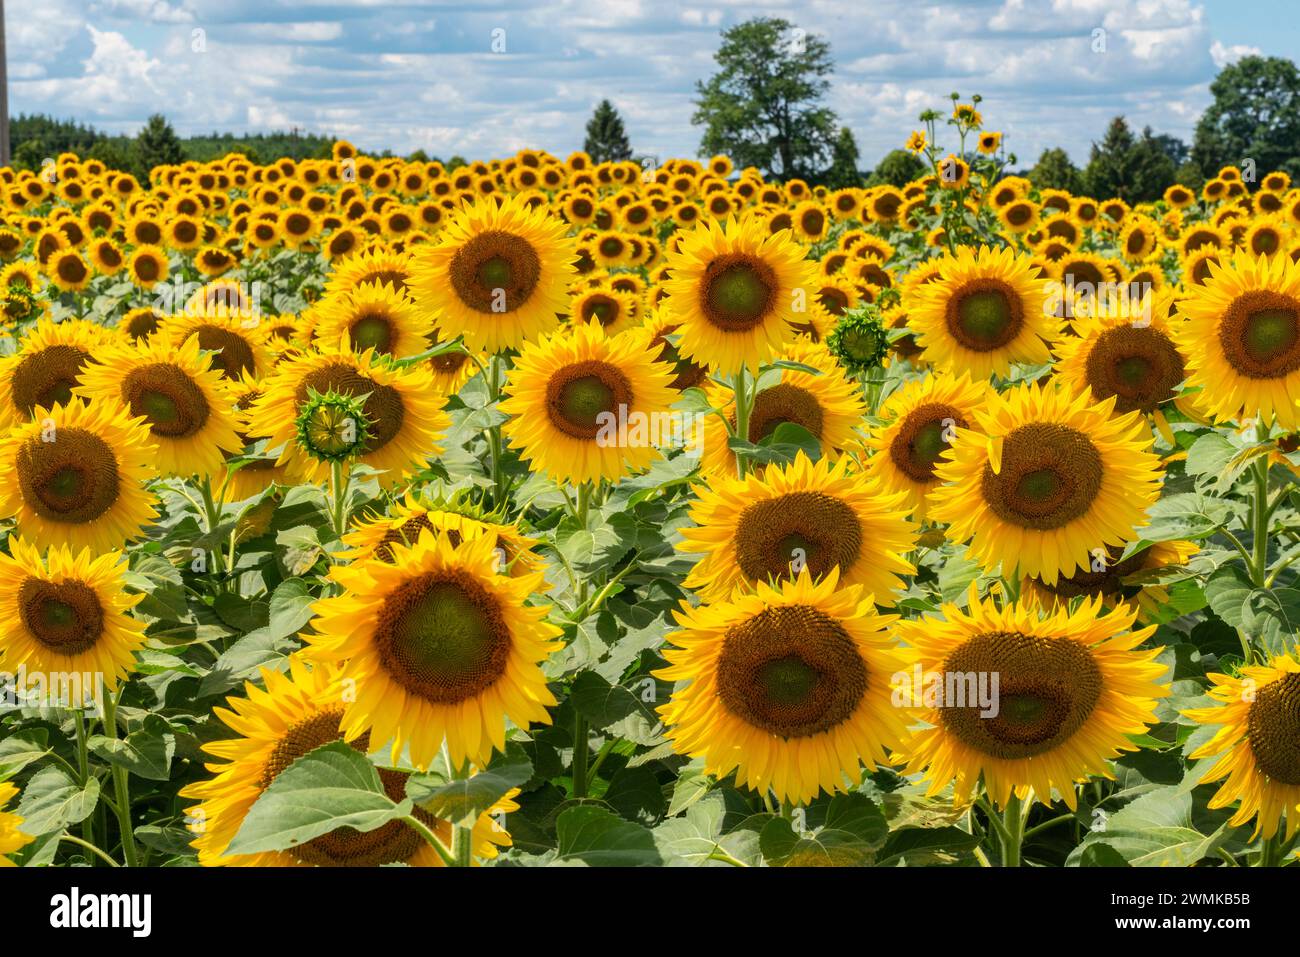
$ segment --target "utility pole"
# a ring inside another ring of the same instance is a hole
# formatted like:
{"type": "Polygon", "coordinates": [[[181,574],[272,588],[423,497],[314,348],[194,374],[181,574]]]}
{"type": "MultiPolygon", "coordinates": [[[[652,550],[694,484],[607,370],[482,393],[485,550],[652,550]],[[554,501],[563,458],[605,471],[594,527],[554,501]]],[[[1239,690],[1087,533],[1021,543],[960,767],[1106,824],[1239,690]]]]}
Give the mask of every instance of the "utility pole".
{"type": "Polygon", "coordinates": [[[4,2],[0,0],[0,166],[9,166],[11,161],[10,148],[10,137],[8,103],[7,70],[7,54],[5,40],[4,13],[4,2]]]}

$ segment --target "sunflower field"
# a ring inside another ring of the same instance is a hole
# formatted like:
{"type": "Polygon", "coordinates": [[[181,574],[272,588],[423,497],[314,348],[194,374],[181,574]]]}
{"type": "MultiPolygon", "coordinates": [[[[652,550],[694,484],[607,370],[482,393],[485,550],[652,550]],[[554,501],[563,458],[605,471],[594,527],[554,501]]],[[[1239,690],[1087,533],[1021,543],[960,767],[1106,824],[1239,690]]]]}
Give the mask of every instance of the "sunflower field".
{"type": "Polygon", "coordinates": [[[1284,174],[1223,169],[1198,193],[1176,185],[1150,205],[1039,188],[1014,174],[975,100],[925,114],[907,144],[930,171],[916,182],[833,191],[735,169],[725,156],[648,166],[533,150],[457,168],[363,155],[341,140],[330,159],[255,164],[243,156],[154,168],[148,182],[67,153],[35,173],[0,168],[0,681],[0,863],[24,866],[1023,866],[1296,866],[1300,803],[1300,494],[1300,193],[1284,174]]]}

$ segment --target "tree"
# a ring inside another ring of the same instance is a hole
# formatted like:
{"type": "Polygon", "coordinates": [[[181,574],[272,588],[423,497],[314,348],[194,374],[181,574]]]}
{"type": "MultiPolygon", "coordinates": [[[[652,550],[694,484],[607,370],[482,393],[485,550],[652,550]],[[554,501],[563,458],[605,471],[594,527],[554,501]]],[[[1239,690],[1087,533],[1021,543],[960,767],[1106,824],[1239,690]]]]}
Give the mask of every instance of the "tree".
{"type": "Polygon", "coordinates": [[[832,149],[831,163],[819,178],[821,183],[832,189],[841,189],[862,186],[862,176],[858,168],[859,151],[854,136],[849,128],[842,127],[832,149]]]}
{"type": "Polygon", "coordinates": [[[1073,193],[1081,193],[1083,189],[1082,175],[1062,148],[1051,148],[1043,151],[1036,164],[1028,173],[1028,178],[1037,189],[1056,189],[1067,190],[1073,193]]]}
{"type": "Polygon", "coordinates": [[[1092,144],[1089,162],[1084,172],[1084,187],[1095,198],[1102,199],[1115,197],[1123,199],[1127,180],[1127,164],[1129,155],[1136,141],[1124,117],[1118,116],[1111,121],[1101,142],[1092,144]]]}
{"type": "Polygon", "coordinates": [[[905,149],[895,149],[885,155],[867,180],[866,185],[871,186],[888,184],[900,188],[924,175],[926,167],[917,155],[905,149]]]}
{"type": "Polygon", "coordinates": [[[1176,181],[1177,167],[1170,151],[1169,137],[1157,137],[1149,127],[1144,128],[1140,137],[1135,137],[1122,116],[1112,120],[1101,143],[1092,145],[1090,161],[1084,173],[1084,186],[1091,195],[1099,199],[1115,197],[1131,204],[1158,199],[1167,187],[1176,181]]]}
{"type": "Polygon", "coordinates": [[[586,137],[583,150],[596,162],[617,162],[631,159],[632,152],[621,117],[609,99],[603,99],[597,106],[586,127],[586,137]]]}
{"type": "Polygon", "coordinates": [[[814,179],[833,153],[839,127],[834,113],[819,103],[830,84],[825,78],[833,69],[828,43],[818,37],[807,35],[783,19],[759,17],[725,30],[715,58],[720,70],[706,82],[696,82],[698,98],[692,122],[705,127],[701,142],[701,154],[725,153],[740,167],[755,166],[775,180],[814,179]]]}
{"type": "Polygon", "coordinates": [[[112,139],[105,137],[97,140],[85,154],[85,158],[100,160],[107,168],[127,172],[132,170],[128,150],[121,147],[112,139]]]}
{"type": "Polygon", "coordinates": [[[1155,137],[1149,125],[1130,151],[1128,156],[1129,178],[1127,194],[1121,197],[1131,203],[1153,201],[1160,198],[1165,190],[1177,180],[1177,164],[1171,156],[1166,141],[1172,137],[1155,137]]]}
{"type": "Polygon", "coordinates": [[[185,157],[181,142],[171,126],[161,114],[155,114],[149,117],[145,125],[137,136],[133,147],[133,156],[136,175],[141,182],[147,182],[151,171],[155,166],[177,164],[184,161],[185,157]]]}
{"type": "Polygon", "coordinates": [[[1284,170],[1300,178],[1300,70],[1287,58],[1248,56],[1224,68],[1209,87],[1214,100],[1197,123],[1191,157],[1205,176],[1214,176],[1224,165],[1240,165],[1253,159],[1258,177],[1273,170],[1284,170]]]}

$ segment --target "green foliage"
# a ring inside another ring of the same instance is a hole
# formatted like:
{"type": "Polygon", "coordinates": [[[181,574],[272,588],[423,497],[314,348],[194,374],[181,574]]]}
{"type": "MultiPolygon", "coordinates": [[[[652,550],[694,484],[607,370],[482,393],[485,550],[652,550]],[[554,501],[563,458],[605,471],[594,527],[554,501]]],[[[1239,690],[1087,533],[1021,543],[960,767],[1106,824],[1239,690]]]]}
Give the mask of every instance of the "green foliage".
{"type": "Polygon", "coordinates": [[[913,152],[903,149],[894,149],[885,155],[866,181],[867,186],[887,184],[900,188],[924,175],[926,171],[926,167],[922,160],[913,152]]]}
{"type": "Polygon", "coordinates": [[[586,127],[586,138],[584,142],[584,149],[595,162],[605,162],[624,161],[632,158],[632,150],[620,115],[611,102],[604,98],[596,107],[586,127]]]}
{"type": "Polygon", "coordinates": [[[1100,143],[1093,143],[1090,161],[1083,174],[1085,190],[1088,194],[1101,199],[1117,197],[1131,204],[1159,199],[1166,188],[1174,183],[1177,171],[1168,137],[1159,140],[1147,126],[1139,137],[1135,137],[1122,116],[1113,119],[1100,143]]]}
{"type": "Polygon", "coordinates": [[[862,174],[858,168],[859,152],[855,139],[850,129],[842,126],[832,148],[832,158],[829,166],[819,177],[820,183],[831,189],[840,189],[861,186],[863,181],[862,174]]]}
{"type": "Polygon", "coordinates": [[[1197,123],[1191,157],[1205,176],[1213,176],[1225,165],[1242,165],[1248,158],[1254,162],[1259,177],[1272,170],[1284,170],[1294,178],[1300,178],[1300,71],[1291,60],[1273,57],[1248,56],[1223,68],[1209,88],[1214,100],[1197,123]]]}
{"type": "Polygon", "coordinates": [[[1036,188],[1065,190],[1078,195],[1084,191],[1082,174],[1071,161],[1066,151],[1060,148],[1051,148],[1043,151],[1034,167],[1029,171],[1027,177],[1036,188]]]}
{"type": "Polygon", "coordinates": [[[833,66],[828,42],[817,36],[807,35],[783,19],[756,17],[725,30],[715,60],[720,70],[707,81],[697,82],[697,108],[691,122],[704,127],[700,150],[702,155],[722,153],[731,157],[738,167],[754,166],[779,181],[799,177],[813,182],[834,154],[839,127],[833,112],[821,104],[833,66]]]}
{"type": "Polygon", "coordinates": [[[142,182],[147,182],[151,172],[156,166],[180,164],[184,159],[184,151],[180,141],[172,127],[161,114],[155,114],[150,116],[134,142],[132,156],[137,178],[142,182]]]}

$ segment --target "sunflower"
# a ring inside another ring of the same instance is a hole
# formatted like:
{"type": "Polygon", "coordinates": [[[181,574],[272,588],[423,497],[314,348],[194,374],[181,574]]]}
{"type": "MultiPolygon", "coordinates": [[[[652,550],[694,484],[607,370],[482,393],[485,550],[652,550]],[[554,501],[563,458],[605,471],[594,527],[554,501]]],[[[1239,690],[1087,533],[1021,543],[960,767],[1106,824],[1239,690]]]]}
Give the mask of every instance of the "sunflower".
{"type": "Polygon", "coordinates": [[[879,416],[884,424],[876,428],[865,444],[875,452],[867,462],[867,472],[889,493],[905,493],[906,506],[915,520],[924,520],[927,514],[929,493],[939,485],[935,470],[959,429],[968,429],[974,426],[976,412],[983,408],[988,398],[989,386],[983,381],[972,381],[966,376],[956,377],[938,374],[911,381],[890,395],[880,408],[879,416]]]}
{"type": "Polygon", "coordinates": [[[211,367],[212,354],[201,352],[196,337],[176,347],[164,337],[153,337],[141,346],[116,345],[105,348],[82,374],[77,394],[92,403],[122,401],[133,415],[143,417],[157,446],[155,465],[161,475],[209,477],[223,472],[225,454],[239,451],[244,445],[236,431],[237,419],[231,408],[229,392],[220,372],[211,367]]]}
{"type": "Polygon", "coordinates": [[[596,323],[576,326],[525,346],[510,374],[505,391],[510,396],[499,404],[500,411],[512,417],[504,426],[505,435],[535,470],[543,471],[558,481],[576,483],[606,478],[613,481],[646,467],[661,454],[655,446],[676,396],[670,387],[673,370],[659,362],[640,336],[607,337],[596,323]]]}
{"type": "Polygon", "coordinates": [[[570,314],[575,325],[598,323],[608,336],[616,335],[637,325],[636,299],[632,294],[618,291],[603,284],[575,294],[570,305],[570,314]]]}
{"type": "Polygon", "coordinates": [[[470,350],[496,352],[522,345],[555,328],[567,305],[566,284],[574,274],[575,243],[565,235],[565,222],[514,198],[501,203],[490,197],[462,207],[439,233],[439,243],[419,246],[412,269],[412,289],[424,307],[434,311],[437,324],[446,337],[462,336],[470,350]]]}
{"type": "Polygon", "coordinates": [[[211,364],[229,380],[237,380],[245,374],[261,377],[269,373],[275,365],[275,357],[267,341],[266,331],[258,315],[240,317],[243,309],[219,306],[211,308],[198,307],[187,308],[185,313],[169,318],[164,327],[173,345],[179,346],[196,339],[201,350],[214,353],[211,364]]]}
{"type": "Polygon", "coordinates": [[[815,273],[812,264],[803,258],[803,250],[783,232],[768,236],[753,224],[730,219],[724,224],[713,222],[702,224],[687,234],[678,251],[669,256],[670,277],[665,284],[668,294],[666,308],[680,327],[682,354],[718,371],[731,374],[743,365],[753,369],[783,347],[792,336],[791,324],[799,321],[815,286],[815,273]]]}
{"type": "Polygon", "coordinates": [[[375,558],[382,561],[392,561],[393,544],[414,545],[422,530],[429,530],[438,536],[446,536],[453,546],[458,547],[464,540],[486,536],[492,539],[499,569],[512,578],[533,574],[544,567],[543,561],[533,549],[539,541],[522,534],[517,525],[497,523],[458,511],[454,502],[444,508],[423,502],[409,492],[404,502],[394,503],[389,514],[359,524],[342,539],[351,551],[339,554],[342,559],[375,558]]]}
{"type": "Polygon", "coordinates": [[[1300,396],[1300,266],[1285,256],[1261,257],[1238,254],[1227,264],[1209,264],[1209,277],[1176,305],[1187,321],[1174,332],[1188,362],[1187,388],[1200,388],[1204,406],[1217,422],[1260,414],[1266,423],[1272,419],[1289,432],[1300,426],[1296,403],[1300,396]]]}
{"type": "Polygon", "coordinates": [[[90,673],[102,676],[107,689],[114,690],[135,668],[134,654],[145,644],[144,623],[129,617],[128,610],[144,599],[144,594],[127,594],[125,581],[126,563],[124,553],[112,550],[99,555],[85,547],[75,554],[67,545],[50,547],[44,557],[39,548],[19,537],[9,538],[9,554],[0,553],[0,609],[6,608],[5,621],[9,623],[0,633],[0,656],[10,672],[24,665],[28,671],[43,673],[90,673]]]}
{"type": "MultiPolygon", "coordinates": [[[[342,739],[344,688],[339,667],[319,663],[310,668],[299,655],[292,655],[287,675],[265,667],[259,676],[266,690],[246,681],[244,697],[229,696],[228,706],[213,711],[238,736],[205,744],[204,750],[219,761],[206,765],[215,777],[185,786],[179,794],[201,802],[185,810],[199,836],[193,841],[201,866],[377,866],[402,863],[412,866],[442,866],[442,858],[409,824],[397,820],[365,833],[344,826],[287,851],[234,855],[225,853],[260,794],[294,761],[321,746],[342,739]]],[[[510,846],[509,834],[494,825],[497,813],[517,810],[513,791],[478,818],[473,828],[472,843],[475,857],[496,857],[498,846],[510,846]]],[[[409,773],[380,767],[376,770],[387,794],[395,801],[403,801],[409,773]]],[[[450,845],[451,825],[417,806],[412,813],[445,845],[450,845]]]]}
{"type": "Polygon", "coordinates": [[[678,327],[664,311],[655,311],[643,326],[635,330],[644,336],[647,350],[653,353],[657,350],[657,361],[671,367],[674,375],[669,387],[679,392],[703,385],[708,379],[708,369],[681,357],[673,340],[678,327]]]}
{"type": "Polygon", "coordinates": [[[1081,596],[1101,599],[1106,606],[1113,607],[1122,602],[1131,602],[1139,608],[1139,621],[1152,621],[1157,619],[1163,607],[1169,605],[1170,595],[1159,582],[1144,582],[1145,573],[1177,566],[1184,566],[1200,549],[1194,542],[1180,541],[1156,542],[1124,559],[1122,547],[1114,546],[1095,554],[1090,567],[1060,578],[1050,587],[1039,578],[1025,577],[1021,583],[1020,601],[1025,604],[1038,604],[1048,609],[1057,604],[1067,605],[1072,600],[1081,596]]]}
{"type": "Polygon", "coordinates": [[[151,289],[156,285],[167,281],[169,273],[169,262],[163,251],[157,246],[148,245],[136,248],[130,256],[127,268],[133,282],[144,289],[151,289]]]}
{"type": "Polygon", "coordinates": [[[976,380],[1009,373],[1012,363],[1043,363],[1049,360],[1048,345],[1058,337],[1058,323],[1046,308],[1047,292],[1029,258],[1008,247],[997,250],[982,245],[978,251],[962,246],[955,255],[944,256],[937,280],[914,287],[905,301],[910,322],[928,361],[953,374],[967,372],[976,380]]]}
{"type": "Polygon", "coordinates": [[[975,412],[975,429],[957,431],[946,459],[935,468],[935,474],[944,484],[932,491],[930,516],[936,521],[951,523],[945,534],[954,542],[970,542],[970,555],[990,572],[1001,563],[1005,575],[1018,566],[1021,574],[1040,577],[1049,585],[1079,569],[1089,569],[1093,550],[1132,541],[1135,527],[1146,525],[1145,511],[1159,496],[1162,473],[1159,460],[1149,449],[1152,438],[1138,412],[1115,415],[1115,397],[1096,403],[1087,389],[1075,394],[1055,384],[1019,386],[1002,395],[990,394],[986,407],[975,412]]]}
{"type": "Polygon", "coordinates": [[[1285,834],[1288,842],[1300,827],[1300,689],[1300,662],[1294,653],[1276,656],[1266,665],[1244,667],[1236,677],[1214,672],[1207,675],[1215,686],[1208,692],[1216,706],[1185,711],[1185,716],[1201,724],[1221,726],[1214,736],[1190,755],[1191,759],[1219,758],[1201,780],[1203,784],[1224,780],[1208,806],[1214,810],[1241,801],[1229,824],[1239,826],[1255,818],[1254,836],[1271,839],[1278,833],[1285,817],[1285,834]]]}
{"type": "Polygon", "coordinates": [[[1246,231],[1242,245],[1246,253],[1253,256],[1266,255],[1276,255],[1286,248],[1289,232],[1283,220],[1277,216],[1263,216],[1255,218],[1246,231]]]}
{"type": "MultiPolygon", "coordinates": [[[[833,460],[845,452],[859,447],[860,441],[854,427],[862,423],[865,410],[861,387],[847,375],[824,345],[798,339],[781,354],[783,359],[819,370],[813,373],[797,369],[781,369],[779,381],[759,390],[750,411],[747,440],[754,444],[773,434],[780,425],[786,423],[800,426],[818,440],[823,457],[833,460]]],[[[734,392],[709,381],[704,387],[711,407],[720,410],[725,418],[711,414],[706,417],[703,430],[703,470],[710,474],[731,476],[737,474],[737,462],[727,440],[737,427],[734,392]]]]}
{"type": "Polygon", "coordinates": [[[347,704],[340,723],[349,741],[368,733],[373,744],[391,743],[394,760],[406,746],[416,768],[427,768],[445,741],[452,765],[485,764],[494,750],[504,750],[506,719],[521,729],[551,720],[546,708],[556,704],[540,666],[559,646],[560,629],[545,621],[550,606],[525,603],[544,586],[542,572],[511,578],[498,573],[493,538],[487,535],[462,541],[459,546],[424,529],[413,546],[391,543],[391,562],[376,559],[332,567],[330,575],[343,593],[316,603],[308,656],[314,660],[345,661],[344,676],[355,681],[355,700],[347,704]]]}
{"type": "Polygon", "coordinates": [[[443,395],[453,396],[480,371],[480,366],[486,369],[491,357],[484,353],[474,357],[462,349],[455,349],[428,358],[427,367],[432,377],[434,388],[443,395]]]}
{"type": "Polygon", "coordinates": [[[332,346],[323,342],[318,349],[287,360],[264,383],[264,392],[249,408],[249,435],[268,438],[270,449],[281,448],[277,464],[290,464],[305,482],[323,481],[329,469],[310,449],[299,446],[299,419],[313,394],[323,396],[334,394],[362,401],[367,427],[358,461],[385,474],[380,479],[386,484],[399,483],[408,471],[443,453],[435,439],[451,425],[443,409],[445,398],[434,389],[430,374],[425,369],[392,367],[378,361],[372,349],[360,354],[352,350],[346,337],[332,346]]]}
{"type": "Polygon", "coordinates": [[[689,512],[696,526],[681,529],[680,551],[702,555],[684,582],[706,601],[727,599],[736,586],[793,577],[805,566],[817,580],[836,567],[843,585],[859,584],[882,605],[893,605],[892,593],[903,586],[900,577],[916,571],[902,556],[915,547],[914,526],[905,518],[902,495],[888,493],[861,473],[848,471],[852,460],[845,456],[832,466],[826,458],[814,463],[802,452],[787,466],[772,464],[741,479],[725,478],[697,486],[697,498],[689,512]]]}
{"type": "Polygon", "coordinates": [[[161,328],[165,317],[160,313],[151,307],[146,306],[131,310],[120,319],[116,328],[127,342],[138,342],[147,340],[161,328]]]}
{"type": "Polygon", "coordinates": [[[781,582],[779,588],[761,582],[753,593],[738,592],[728,601],[691,608],[686,602],[675,616],[682,629],[666,636],[668,666],[655,672],[656,677],[679,682],[670,701],[658,709],[676,752],[703,759],[706,772],[721,778],[735,771],[738,782],[759,792],[773,791],[779,800],[806,804],[820,792],[844,791],[861,780],[861,767],[881,765],[905,734],[908,711],[893,706],[889,681],[905,664],[887,629],[897,621],[896,616],[881,616],[859,584],[840,587],[836,568],[815,583],[806,567],[796,579],[781,582]]]}
{"type": "Polygon", "coordinates": [[[51,258],[46,266],[47,272],[55,286],[65,292],[78,292],[86,288],[92,276],[91,268],[77,249],[69,249],[57,252],[51,258]]]}
{"type": "Polygon", "coordinates": [[[238,502],[261,494],[273,485],[298,485],[302,479],[293,467],[293,463],[280,464],[274,455],[256,455],[248,452],[248,447],[255,442],[248,436],[251,406],[263,393],[262,383],[245,374],[238,382],[228,384],[229,398],[233,399],[233,412],[236,422],[240,453],[225,455],[228,468],[222,493],[223,500],[238,502]]]}
{"type": "Polygon", "coordinates": [[[0,867],[14,866],[7,856],[30,844],[35,838],[24,833],[19,829],[24,820],[20,815],[2,809],[18,794],[17,786],[7,782],[0,782],[0,867]]]}
{"type": "Polygon", "coordinates": [[[72,320],[56,323],[43,318],[27,332],[15,354],[0,361],[0,429],[30,420],[36,406],[48,408],[69,403],[84,371],[109,338],[103,327],[90,321],[72,320]]]}
{"type": "Polygon", "coordinates": [[[1040,224],[1040,211],[1038,205],[1027,198],[1015,198],[998,209],[998,219],[1007,231],[1016,235],[1021,235],[1034,231],[1040,224]]]}
{"type": "Polygon", "coordinates": [[[1125,258],[1131,262],[1140,262],[1146,260],[1156,252],[1159,242],[1159,227],[1154,221],[1146,217],[1134,216],[1129,219],[1121,232],[1119,244],[1125,258]]]}
{"type": "Polygon", "coordinates": [[[216,245],[204,245],[195,254],[193,261],[195,267],[202,275],[215,278],[222,275],[234,267],[239,262],[234,253],[229,250],[216,245]]]}
{"type": "MultiPolygon", "coordinates": [[[[1122,752],[1138,750],[1128,735],[1141,735],[1155,722],[1156,699],[1168,695],[1168,687],[1159,683],[1167,668],[1154,660],[1163,648],[1137,650],[1156,628],[1133,630],[1136,610],[1124,606],[1104,613],[1098,600],[1084,600],[1074,612],[1061,608],[1048,614],[1016,604],[1000,608],[991,600],[980,601],[972,588],[968,610],[945,603],[940,614],[897,624],[898,635],[906,644],[916,672],[961,696],[926,709],[922,716],[928,727],[915,731],[900,757],[906,762],[905,774],[925,772],[930,797],[952,784],[955,804],[969,803],[980,781],[995,806],[1006,806],[1012,794],[1050,804],[1054,789],[1072,810],[1078,806],[1074,784],[1092,775],[1114,778],[1108,762],[1122,752]],[[965,690],[975,676],[996,676],[996,714],[965,698],[965,690]]],[[[901,701],[916,704],[923,689],[899,687],[901,701]]]]}
{"type": "Polygon", "coordinates": [[[387,284],[372,282],[355,286],[348,292],[326,297],[319,305],[315,336],[327,342],[334,342],[345,336],[356,352],[374,349],[377,354],[402,359],[428,350],[428,338],[433,332],[433,322],[428,312],[420,308],[410,299],[387,284]]]}
{"type": "Polygon", "coordinates": [[[1121,299],[1091,311],[1096,315],[1076,316],[1073,326],[1076,337],[1063,338],[1057,345],[1056,373],[1067,390],[1077,393],[1088,387],[1097,401],[1115,398],[1115,412],[1122,414],[1137,410],[1152,417],[1171,446],[1177,446],[1161,408],[1174,398],[1185,376],[1185,357],[1174,338],[1180,321],[1170,319],[1171,293],[1149,293],[1140,303],[1121,299]]]}
{"type": "Polygon", "coordinates": [[[114,275],[123,269],[126,264],[126,259],[120,247],[110,238],[105,237],[91,241],[89,248],[89,253],[91,261],[97,271],[102,275],[114,275]]]}
{"type": "Polygon", "coordinates": [[[7,436],[0,468],[0,516],[15,517],[19,533],[43,548],[65,544],[73,548],[89,547],[97,553],[120,547],[127,541],[140,536],[143,528],[157,517],[153,495],[145,489],[145,483],[156,475],[153,465],[156,448],[142,419],[135,419],[118,403],[73,403],[48,409],[36,407],[33,421],[14,426],[7,436]]]}

